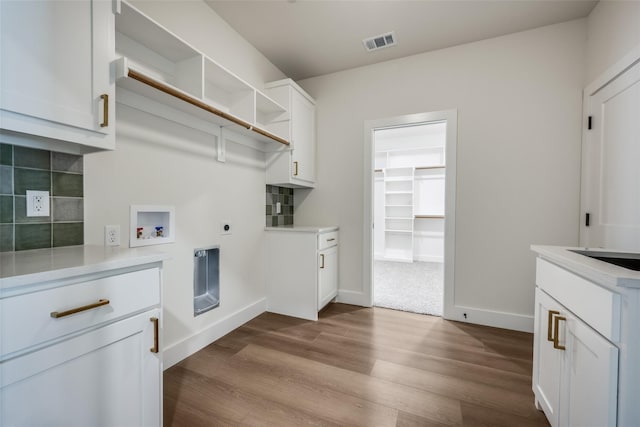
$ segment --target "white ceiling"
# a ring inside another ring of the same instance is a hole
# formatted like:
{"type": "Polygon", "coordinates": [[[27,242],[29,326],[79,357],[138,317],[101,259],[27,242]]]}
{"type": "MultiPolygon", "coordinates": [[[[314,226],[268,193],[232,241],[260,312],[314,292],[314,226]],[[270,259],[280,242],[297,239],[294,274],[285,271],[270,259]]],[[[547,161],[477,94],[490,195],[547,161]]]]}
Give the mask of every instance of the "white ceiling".
{"type": "Polygon", "coordinates": [[[397,58],[485,39],[587,16],[598,1],[589,0],[406,0],[369,1],[365,0],[342,1],[312,0],[205,0],[218,14],[288,76],[297,80],[397,58]],[[361,39],[382,34],[394,30],[398,45],[368,53],[364,48],[361,39]]]}

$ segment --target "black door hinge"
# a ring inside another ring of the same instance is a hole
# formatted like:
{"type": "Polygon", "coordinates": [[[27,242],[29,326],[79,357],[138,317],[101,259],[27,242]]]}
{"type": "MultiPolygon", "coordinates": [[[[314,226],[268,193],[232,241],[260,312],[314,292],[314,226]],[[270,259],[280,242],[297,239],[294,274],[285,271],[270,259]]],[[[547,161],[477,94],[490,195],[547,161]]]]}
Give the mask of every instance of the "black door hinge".
{"type": "Polygon", "coordinates": [[[585,226],[588,227],[590,226],[590,213],[586,213],[585,216],[585,226]]]}
{"type": "Polygon", "coordinates": [[[592,116],[588,116],[588,130],[591,130],[592,128],[592,116]]]}

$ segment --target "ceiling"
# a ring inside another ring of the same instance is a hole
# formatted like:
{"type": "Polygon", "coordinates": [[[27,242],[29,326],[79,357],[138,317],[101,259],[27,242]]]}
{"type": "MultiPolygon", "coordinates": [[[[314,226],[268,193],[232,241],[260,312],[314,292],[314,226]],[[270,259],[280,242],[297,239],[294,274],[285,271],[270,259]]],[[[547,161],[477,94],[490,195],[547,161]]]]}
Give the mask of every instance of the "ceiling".
{"type": "Polygon", "coordinates": [[[587,0],[388,0],[384,1],[348,0],[205,0],[226,22],[260,51],[275,65],[290,78],[297,80],[471,42],[588,16],[597,1],[587,0]],[[363,46],[362,39],[382,34],[395,30],[397,45],[368,53],[363,46]]]}

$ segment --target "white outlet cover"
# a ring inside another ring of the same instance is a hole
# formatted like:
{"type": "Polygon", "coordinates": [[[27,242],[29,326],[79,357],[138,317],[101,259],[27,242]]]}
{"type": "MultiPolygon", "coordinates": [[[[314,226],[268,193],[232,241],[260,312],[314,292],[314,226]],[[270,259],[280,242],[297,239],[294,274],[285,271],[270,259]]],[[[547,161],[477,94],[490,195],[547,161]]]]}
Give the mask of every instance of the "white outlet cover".
{"type": "Polygon", "coordinates": [[[120,225],[105,225],[105,246],[120,246],[120,225]]]}
{"type": "Polygon", "coordinates": [[[50,212],[49,191],[42,191],[26,190],[26,217],[46,217],[50,216],[50,212]]]}

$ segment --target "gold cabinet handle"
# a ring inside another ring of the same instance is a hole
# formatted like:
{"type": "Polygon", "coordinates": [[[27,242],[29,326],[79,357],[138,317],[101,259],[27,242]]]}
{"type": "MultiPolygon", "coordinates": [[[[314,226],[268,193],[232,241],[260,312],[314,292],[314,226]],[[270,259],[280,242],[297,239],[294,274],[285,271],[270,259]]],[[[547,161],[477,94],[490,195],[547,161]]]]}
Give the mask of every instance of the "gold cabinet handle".
{"type": "Polygon", "coordinates": [[[103,121],[100,125],[100,127],[107,127],[109,124],[109,95],[107,94],[103,94],[99,96],[103,101],[103,121]]]}
{"type": "Polygon", "coordinates": [[[548,312],[548,338],[547,336],[548,341],[552,342],[554,341],[553,330],[553,317],[554,315],[558,315],[560,314],[558,311],[550,310],[548,312]]]}
{"type": "Polygon", "coordinates": [[[323,269],[325,268],[325,255],[323,254],[319,255],[321,256],[321,264],[320,268],[323,269]]]}
{"type": "Polygon", "coordinates": [[[154,353],[158,353],[159,351],[159,319],[156,317],[151,317],[150,320],[154,325],[154,344],[152,348],[150,348],[150,352],[154,353]]]}
{"type": "Polygon", "coordinates": [[[299,172],[299,162],[297,161],[293,161],[295,170],[294,172],[294,176],[297,176],[299,172]]]}
{"type": "Polygon", "coordinates": [[[81,312],[89,310],[103,306],[108,304],[111,302],[107,299],[100,299],[98,302],[91,304],[75,308],[65,311],[60,312],[56,311],[50,313],[51,318],[60,318],[64,317],[81,312]]]}
{"type": "Polygon", "coordinates": [[[555,334],[554,339],[553,337],[554,348],[561,350],[566,350],[565,346],[559,344],[559,323],[562,319],[562,321],[566,321],[566,317],[561,316],[557,316],[554,320],[554,324],[555,334]]]}

